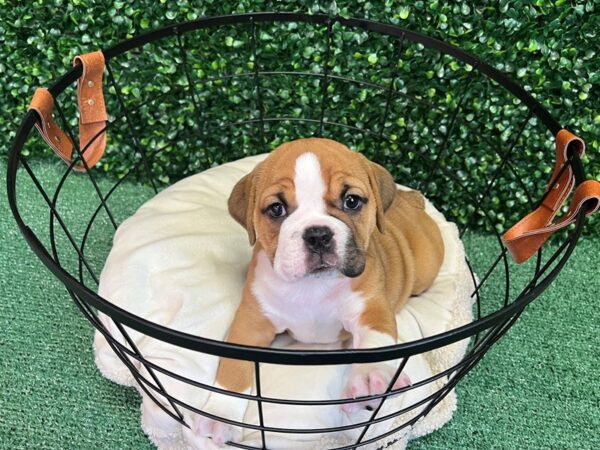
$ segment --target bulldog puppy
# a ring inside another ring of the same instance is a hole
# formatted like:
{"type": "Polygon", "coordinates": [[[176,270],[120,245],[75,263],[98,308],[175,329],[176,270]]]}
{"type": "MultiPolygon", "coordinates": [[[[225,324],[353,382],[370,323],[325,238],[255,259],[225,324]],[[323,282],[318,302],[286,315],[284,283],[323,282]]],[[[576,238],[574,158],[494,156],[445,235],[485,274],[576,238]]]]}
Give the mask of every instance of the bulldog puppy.
{"type": "MultiPolygon", "coordinates": [[[[247,231],[254,250],[240,304],[228,334],[229,343],[268,347],[278,333],[288,332],[298,341],[309,343],[327,343],[349,339],[353,348],[371,348],[397,344],[396,313],[411,296],[425,291],[437,276],[444,254],[443,242],[437,224],[424,212],[424,199],[419,192],[398,191],[390,172],[339,143],[328,139],[308,138],[293,141],[280,146],[235,185],[228,202],[229,212],[247,231]]],[[[358,365],[353,367],[344,391],[347,398],[356,398],[385,392],[398,366],[396,361],[358,365]]],[[[254,363],[221,358],[216,378],[216,386],[232,391],[250,393],[253,384],[254,363]]],[[[241,437],[241,429],[198,415],[192,427],[195,434],[210,437],[218,444],[241,437]]],[[[204,408],[205,412],[242,422],[247,404],[244,399],[211,395],[204,408]]],[[[412,382],[402,373],[394,387],[406,386],[412,382]]],[[[343,410],[352,411],[365,404],[345,404],[343,410]]]]}

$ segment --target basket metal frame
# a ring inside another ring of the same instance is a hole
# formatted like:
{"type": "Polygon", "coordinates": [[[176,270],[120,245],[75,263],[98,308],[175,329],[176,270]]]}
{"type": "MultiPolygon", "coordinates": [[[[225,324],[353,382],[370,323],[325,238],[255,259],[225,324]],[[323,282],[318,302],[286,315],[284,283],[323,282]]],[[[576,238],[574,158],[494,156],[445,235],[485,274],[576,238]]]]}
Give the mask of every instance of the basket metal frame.
{"type": "MultiPolygon", "coordinates": [[[[106,194],[101,193],[92,170],[87,173],[100,202],[88,225],[82,241],[79,245],[69,231],[56,208],[57,199],[72,168],[86,150],[75,147],[78,157],[66,170],[53,195],[46,192],[21,152],[38,118],[33,111],[27,112],[13,142],[8,162],[7,185],[10,208],[23,235],[37,256],[65,286],[83,315],[102,333],[121,360],[130,370],[142,389],[166,414],[187,427],[181,408],[238,426],[262,431],[262,448],[267,448],[265,432],[288,433],[332,433],[363,427],[358,440],[337,450],[356,448],[378,441],[416,422],[438,404],[518,318],[526,306],[548,287],[568,260],[579,239],[584,222],[585,208],[579,213],[574,228],[552,255],[542,263],[542,250],[538,251],[535,270],[529,283],[515,299],[508,299],[509,273],[507,252],[497,231],[496,238],[502,251],[478,282],[472,270],[477,306],[477,320],[447,332],[416,341],[382,348],[331,350],[291,350],[245,346],[208,339],[168,328],[135,315],[102,298],[84,283],[84,271],[98,283],[98,278],[86,260],[85,245],[91,228],[100,211],[105,211],[115,230],[118,225],[107,204],[108,198],[134,170],[145,170],[154,189],[158,189],[151,175],[150,157],[140,143],[127,108],[121,96],[110,61],[131,50],[167,37],[175,36],[194,109],[198,114],[200,109],[193,87],[193,80],[186,62],[185,34],[197,29],[233,25],[250,27],[255,65],[253,72],[212,78],[250,77],[255,80],[258,105],[262,106],[261,77],[276,74],[319,77],[323,80],[320,119],[266,117],[261,106],[258,118],[219,126],[256,125],[265,152],[264,125],[270,121],[293,121],[313,123],[318,130],[317,135],[323,135],[325,127],[336,125],[375,135],[384,142],[390,139],[383,134],[383,125],[377,132],[325,120],[328,80],[336,78],[344,81],[374,86],[388,92],[383,124],[388,115],[393,86],[382,86],[329,73],[329,66],[325,62],[323,73],[261,71],[258,63],[256,31],[262,23],[305,22],[327,27],[326,62],[330,59],[332,27],[337,22],[343,26],[390,36],[396,39],[399,47],[406,41],[420,44],[473,66],[473,73],[490,77],[528,106],[528,114],[510,148],[502,157],[502,162],[480,198],[488,194],[501,170],[505,170],[514,148],[529,120],[535,115],[554,136],[563,127],[528,93],[504,74],[469,53],[439,40],[392,25],[359,19],[297,13],[276,13],[268,12],[212,17],[173,25],[143,34],[104,50],[109,83],[115,88],[116,96],[130,129],[132,142],[141,157],[140,162],[106,194]],[[352,364],[384,361],[394,359],[402,361],[386,393],[359,399],[314,400],[308,401],[262,397],[260,363],[295,365],[352,364]],[[125,327],[177,346],[217,356],[252,361],[255,367],[256,395],[230,392],[186,378],[145,359],[128,334],[125,327]],[[383,399],[366,422],[319,430],[268,427],[263,421],[262,403],[297,405],[328,405],[349,403],[367,399],[383,399]],[[209,391],[256,401],[260,419],[260,424],[249,424],[212,416],[169,394],[161,383],[156,372],[209,391]],[[393,390],[394,381],[412,356],[442,347],[474,336],[475,340],[470,351],[461,362],[445,371],[409,387],[393,390]],[[47,249],[23,219],[17,204],[16,183],[19,167],[26,171],[49,207],[51,248],[47,249]],[[506,283],[504,307],[481,318],[479,290],[500,263],[504,264],[506,283]],[[440,379],[446,379],[445,385],[423,401],[383,417],[377,416],[386,398],[440,379]],[[61,266],[53,231],[57,226],[62,228],[79,257],[79,280],[61,266]],[[363,440],[371,424],[391,419],[418,408],[422,408],[412,419],[382,435],[363,440]],[[111,316],[124,339],[113,337],[98,319],[98,311],[111,316]],[[136,367],[135,362],[144,366],[150,377],[144,377],[136,367]]],[[[47,88],[55,99],[56,111],[68,134],[73,135],[57,97],[81,76],[81,66],[75,66],[47,88]]],[[[466,95],[466,88],[451,118],[449,130],[439,151],[433,159],[417,153],[430,167],[431,173],[441,169],[439,163],[445,151],[460,107],[466,95]]],[[[569,158],[563,169],[572,168],[577,186],[586,179],[578,153],[569,147],[569,158]]],[[[230,444],[240,448],[258,448],[235,443],[230,444]]],[[[533,208],[535,202],[524,188],[533,208]]],[[[560,175],[550,183],[550,190],[560,175]]]]}

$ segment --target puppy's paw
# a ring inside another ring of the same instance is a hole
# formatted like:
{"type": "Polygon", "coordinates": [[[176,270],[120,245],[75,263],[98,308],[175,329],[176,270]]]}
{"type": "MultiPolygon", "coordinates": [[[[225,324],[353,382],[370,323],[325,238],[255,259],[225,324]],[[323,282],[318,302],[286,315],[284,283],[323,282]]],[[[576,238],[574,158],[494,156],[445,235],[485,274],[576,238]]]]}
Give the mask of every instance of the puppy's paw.
{"type": "MultiPolygon", "coordinates": [[[[345,388],[342,394],[343,398],[356,398],[381,394],[385,393],[395,373],[395,369],[389,365],[384,363],[374,363],[372,364],[355,364],[353,367],[345,388]]],[[[375,408],[381,401],[381,399],[375,399],[360,402],[346,403],[342,405],[342,410],[348,413],[352,413],[365,408],[375,408]]],[[[403,371],[394,384],[393,389],[398,389],[412,385],[410,378],[403,371]]]]}
{"type": "Polygon", "coordinates": [[[226,445],[224,444],[230,441],[234,442],[240,440],[242,434],[239,428],[210,418],[198,415],[194,420],[192,426],[192,431],[198,436],[211,438],[213,442],[220,447],[226,445]]]}
{"type": "MultiPolygon", "coordinates": [[[[211,439],[217,446],[222,446],[229,441],[234,442],[239,442],[243,434],[243,428],[239,426],[231,425],[221,421],[200,415],[196,415],[192,423],[192,431],[194,435],[211,439]]],[[[244,417],[247,405],[247,400],[213,393],[209,396],[208,400],[202,409],[205,412],[215,416],[238,422],[242,422],[244,417]]]]}

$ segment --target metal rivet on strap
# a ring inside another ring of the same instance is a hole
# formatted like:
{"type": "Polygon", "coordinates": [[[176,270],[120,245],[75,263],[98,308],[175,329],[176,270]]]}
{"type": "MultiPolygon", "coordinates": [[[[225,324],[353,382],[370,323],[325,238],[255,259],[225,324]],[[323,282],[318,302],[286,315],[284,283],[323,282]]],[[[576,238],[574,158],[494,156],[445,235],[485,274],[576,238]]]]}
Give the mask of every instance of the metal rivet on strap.
{"type": "Polygon", "coordinates": [[[90,88],[94,86],[94,82],[91,80],[90,79],[87,83],[88,87],[90,87],[90,88]]]}
{"type": "Polygon", "coordinates": [[[87,101],[88,105],[92,106],[95,105],[95,101],[94,99],[90,99],[87,101]]]}

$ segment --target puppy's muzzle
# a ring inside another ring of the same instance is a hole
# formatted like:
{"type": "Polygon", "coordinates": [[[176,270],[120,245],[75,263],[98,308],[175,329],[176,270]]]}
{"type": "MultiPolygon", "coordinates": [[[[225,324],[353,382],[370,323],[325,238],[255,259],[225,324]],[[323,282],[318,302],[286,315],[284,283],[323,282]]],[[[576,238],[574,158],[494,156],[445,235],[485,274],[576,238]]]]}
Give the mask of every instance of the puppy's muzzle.
{"type": "Polygon", "coordinates": [[[313,226],[307,228],[302,235],[306,248],[311,252],[321,254],[332,251],[333,249],[333,232],[328,226],[313,226]]]}
{"type": "Polygon", "coordinates": [[[329,271],[338,267],[339,263],[339,259],[336,253],[336,247],[334,237],[334,233],[330,227],[322,226],[311,226],[305,229],[302,237],[306,251],[306,263],[307,273],[320,273],[329,271]]]}

